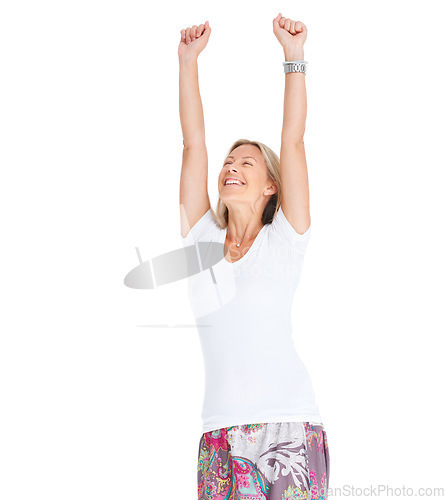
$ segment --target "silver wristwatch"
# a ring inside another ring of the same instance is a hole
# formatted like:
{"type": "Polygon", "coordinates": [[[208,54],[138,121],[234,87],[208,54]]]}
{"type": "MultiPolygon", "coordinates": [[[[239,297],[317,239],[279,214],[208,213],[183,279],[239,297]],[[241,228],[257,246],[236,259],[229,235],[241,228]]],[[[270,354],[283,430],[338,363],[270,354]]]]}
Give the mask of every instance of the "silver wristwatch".
{"type": "Polygon", "coordinates": [[[309,62],[304,60],[301,60],[297,61],[287,61],[283,62],[284,69],[284,73],[297,72],[303,72],[306,76],[306,67],[308,63],[309,62]]]}

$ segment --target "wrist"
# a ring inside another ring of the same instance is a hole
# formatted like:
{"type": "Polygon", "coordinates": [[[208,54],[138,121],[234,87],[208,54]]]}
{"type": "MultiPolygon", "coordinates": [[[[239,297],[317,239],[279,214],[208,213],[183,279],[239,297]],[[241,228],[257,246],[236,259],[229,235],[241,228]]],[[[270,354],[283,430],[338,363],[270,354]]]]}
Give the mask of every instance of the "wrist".
{"type": "Polygon", "coordinates": [[[185,56],[180,56],[179,58],[179,62],[180,66],[193,66],[197,64],[198,59],[196,56],[192,56],[189,55],[185,56]]]}
{"type": "Polygon", "coordinates": [[[304,60],[304,52],[303,48],[299,48],[301,49],[285,49],[284,51],[285,61],[289,61],[304,60]]]}

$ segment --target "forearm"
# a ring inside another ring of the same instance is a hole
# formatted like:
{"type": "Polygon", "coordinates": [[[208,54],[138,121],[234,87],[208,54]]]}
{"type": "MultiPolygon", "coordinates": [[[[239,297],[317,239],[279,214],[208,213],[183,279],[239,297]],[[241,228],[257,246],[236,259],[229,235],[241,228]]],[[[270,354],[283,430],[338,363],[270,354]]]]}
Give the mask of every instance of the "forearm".
{"type": "MultiPolygon", "coordinates": [[[[285,86],[284,105],[283,118],[282,141],[297,143],[302,142],[305,130],[307,110],[307,103],[306,86],[305,81],[306,77],[304,73],[295,72],[285,74],[285,86]]],[[[303,48],[292,52],[285,50],[285,61],[289,61],[304,60],[304,53],[303,48]]]]}
{"type": "Polygon", "coordinates": [[[179,77],[179,96],[180,118],[183,136],[184,146],[190,146],[196,144],[205,144],[205,131],[203,110],[199,88],[197,59],[192,59],[188,60],[180,60],[179,77]]]}

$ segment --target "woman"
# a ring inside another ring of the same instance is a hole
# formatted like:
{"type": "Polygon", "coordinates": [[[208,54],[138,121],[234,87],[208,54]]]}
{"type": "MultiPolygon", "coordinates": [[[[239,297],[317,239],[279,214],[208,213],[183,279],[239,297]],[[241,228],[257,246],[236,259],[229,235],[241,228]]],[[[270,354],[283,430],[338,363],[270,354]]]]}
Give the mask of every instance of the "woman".
{"type": "MultiPolygon", "coordinates": [[[[198,259],[189,262],[189,296],[196,320],[205,362],[206,386],[202,415],[204,430],[199,443],[198,466],[198,499],[266,499],[327,498],[329,474],[329,455],[326,434],[315,399],[310,378],[292,340],[291,308],[311,230],[308,177],[303,139],[307,108],[304,72],[286,72],[281,159],[263,143],[241,139],[234,143],[224,161],[218,180],[219,199],[216,212],[212,210],[207,190],[208,165],[202,105],[199,92],[197,58],[207,44],[211,31],[208,21],[203,25],[182,29],[178,52],[180,65],[180,112],[184,149],[180,184],[181,236],[185,246],[196,244],[198,259]]],[[[307,29],[303,23],[279,16],[273,20],[273,31],[284,50],[285,61],[302,61],[307,29]]]]}

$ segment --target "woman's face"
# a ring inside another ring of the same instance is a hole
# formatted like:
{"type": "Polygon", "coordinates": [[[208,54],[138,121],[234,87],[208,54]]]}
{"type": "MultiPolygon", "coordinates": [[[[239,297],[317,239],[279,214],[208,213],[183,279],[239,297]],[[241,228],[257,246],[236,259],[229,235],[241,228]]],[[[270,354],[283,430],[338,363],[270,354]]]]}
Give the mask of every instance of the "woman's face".
{"type": "MultiPolygon", "coordinates": [[[[277,191],[273,181],[269,178],[267,166],[260,150],[255,146],[246,144],[237,147],[225,158],[223,166],[219,176],[218,183],[219,194],[222,201],[227,205],[237,201],[249,201],[255,204],[266,196],[270,196],[277,191]],[[227,183],[232,178],[235,182],[227,183]]],[[[264,200],[266,204],[268,200],[264,200]]]]}

